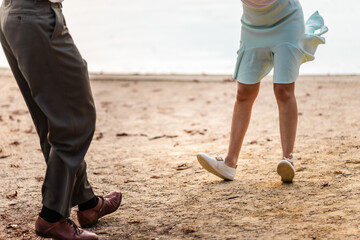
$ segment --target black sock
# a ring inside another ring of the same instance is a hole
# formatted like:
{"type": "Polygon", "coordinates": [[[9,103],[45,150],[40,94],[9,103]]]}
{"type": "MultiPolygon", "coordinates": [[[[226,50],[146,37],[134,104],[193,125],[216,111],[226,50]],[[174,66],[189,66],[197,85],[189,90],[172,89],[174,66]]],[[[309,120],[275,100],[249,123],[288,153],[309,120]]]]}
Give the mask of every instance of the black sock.
{"type": "Polygon", "coordinates": [[[79,209],[79,211],[84,211],[95,207],[98,203],[98,198],[99,197],[95,196],[93,198],[86,202],[78,205],[79,209]]]}
{"type": "Polygon", "coordinates": [[[46,221],[52,223],[58,222],[62,217],[60,214],[43,206],[41,211],[39,215],[40,215],[41,219],[42,218],[46,221]]]}

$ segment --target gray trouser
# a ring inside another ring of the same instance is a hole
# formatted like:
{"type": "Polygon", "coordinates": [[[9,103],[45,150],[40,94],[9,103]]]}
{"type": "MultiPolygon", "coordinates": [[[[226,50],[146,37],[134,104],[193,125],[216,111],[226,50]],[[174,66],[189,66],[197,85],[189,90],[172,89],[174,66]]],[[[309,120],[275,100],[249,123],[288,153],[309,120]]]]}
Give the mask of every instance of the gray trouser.
{"type": "Polygon", "coordinates": [[[46,174],[42,188],[43,202],[44,206],[59,213],[65,217],[70,216],[70,207],[86,202],[95,196],[87,179],[86,166],[84,158],[93,137],[95,126],[96,114],[88,77],[87,64],[82,58],[69,33],[61,9],[61,4],[51,3],[47,1],[31,0],[3,0],[0,12],[0,40],[9,64],[30,112],[38,133],[42,150],[47,166],[46,174]]]}

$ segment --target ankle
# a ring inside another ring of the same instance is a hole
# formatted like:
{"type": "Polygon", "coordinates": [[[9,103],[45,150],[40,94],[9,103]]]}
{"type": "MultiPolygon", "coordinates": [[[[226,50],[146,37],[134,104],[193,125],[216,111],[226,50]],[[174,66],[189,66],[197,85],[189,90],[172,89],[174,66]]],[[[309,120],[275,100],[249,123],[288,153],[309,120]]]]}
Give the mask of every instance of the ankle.
{"type": "Polygon", "coordinates": [[[93,198],[84,203],[78,205],[79,211],[85,211],[89,209],[94,208],[98,203],[98,198],[99,197],[95,196],[93,198]]]}
{"type": "Polygon", "coordinates": [[[283,159],[289,161],[294,167],[294,163],[295,157],[293,155],[293,153],[288,153],[290,154],[284,154],[284,155],[283,159]]]}
{"type": "Polygon", "coordinates": [[[39,216],[47,222],[52,223],[58,222],[62,217],[62,215],[44,206],[43,206],[41,211],[39,215],[39,216]]]}
{"type": "Polygon", "coordinates": [[[284,157],[282,158],[287,159],[294,159],[293,153],[288,153],[290,154],[284,154],[284,157]]]}
{"type": "Polygon", "coordinates": [[[237,166],[237,159],[235,158],[230,158],[228,155],[225,159],[225,164],[230,167],[232,168],[236,168],[237,166]]]}

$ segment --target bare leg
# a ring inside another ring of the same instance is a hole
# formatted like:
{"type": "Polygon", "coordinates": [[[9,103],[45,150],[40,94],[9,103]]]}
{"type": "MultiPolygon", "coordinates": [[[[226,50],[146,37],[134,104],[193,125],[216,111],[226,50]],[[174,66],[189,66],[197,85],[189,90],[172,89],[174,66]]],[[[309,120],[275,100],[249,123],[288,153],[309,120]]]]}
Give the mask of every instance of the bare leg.
{"type": "Polygon", "coordinates": [[[234,107],[231,129],[231,133],[229,147],[227,156],[225,159],[225,164],[231,167],[235,168],[237,163],[240,151],[243,141],[246,132],[250,121],[252,107],[255,100],[257,96],[259,91],[260,83],[249,85],[244,84],[237,82],[237,92],[236,101],[234,107]]]}
{"type": "Polygon", "coordinates": [[[274,84],[274,91],[277,101],[279,112],[279,120],[281,140],[282,148],[283,152],[283,156],[289,158],[291,153],[293,152],[296,134],[298,113],[296,100],[294,92],[295,88],[295,82],[290,84],[274,84]]]}

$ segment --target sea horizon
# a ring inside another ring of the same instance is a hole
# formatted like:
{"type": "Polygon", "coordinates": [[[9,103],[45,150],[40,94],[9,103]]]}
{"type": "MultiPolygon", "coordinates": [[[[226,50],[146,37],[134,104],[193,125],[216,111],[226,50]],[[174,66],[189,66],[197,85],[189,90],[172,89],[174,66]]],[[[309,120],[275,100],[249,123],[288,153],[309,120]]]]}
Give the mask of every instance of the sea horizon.
{"type": "MultiPolygon", "coordinates": [[[[94,0],[79,0],[75,1],[65,0],[63,4],[63,11],[71,34],[82,55],[88,61],[89,72],[123,74],[221,74],[232,75],[235,65],[240,40],[242,5],[240,0],[230,0],[223,2],[212,0],[185,0],[180,3],[173,0],[154,0],[150,2],[145,0],[135,0],[130,2],[123,0],[106,0],[100,4],[94,0]]],[[[325,34],[326,44],[318,47],[314,61],[303,64],[300,71],[301,75],[344,75],[360,74],[360,31],[351,30],[351,28],[343,28],[350,22],[356,26],[360,24],[360,15],[356,14],[355,9],[360,9],[360,3],[355,0],[349,0],[346,5],[354,6],[349,10],[343,12],[344,6],[340,1],[335,1],[330,4],[325,0],[301,0],[306,20],[314,12],[318,9],[330,31],[325,34]]],[[[0,57],[0,67],[8,67],[6,59],[1,50],[0,57]]]]}

